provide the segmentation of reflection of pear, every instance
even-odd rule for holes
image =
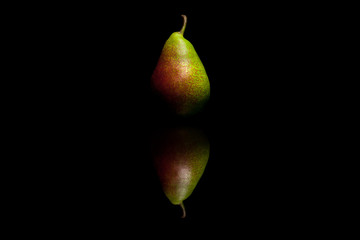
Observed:
[[[186,216],[183,201],[191,195],[202,175],[209,158],[210,146],[207,138],[201,131],[191,128],[175,128],[167,131],[156,138],[153,145],[153,154],[154,164],[162,186],[163,190],[165,194],[172,204],[181,206],[183,211],[183,217]]]

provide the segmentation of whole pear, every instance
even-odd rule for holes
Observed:
[[[186,199],[191,195],[203,174],[209,158],[210,150],[210,144],[205,134],[201,131],[195,128],[185,127],[179,127],[167,130],[156,137],[153,142],[152,149],[154,164],[156,171],[165,194],[172,204],[176,205],[180,205],[183,211],[183,217],[186,216],[185,208],[183,202]]]
[[[178,32],[172,33],[162,49],[161,55],[152,76],[151,81],[153,89],[155,90],[177,115],[187,116],[192,115],[200,111],[208,100],[210,96],[210,83],[204,67],[192,44],[183,37],[188,18],[182,14],[184,21],[182,29]]]

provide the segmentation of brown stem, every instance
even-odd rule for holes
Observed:
[[[183,35],[186,27],[187,22],[187,18],[186,15],[180,15],[182,16],[184,21],[183,24],[182,28],[179,33],[182,35]]]
[[[185,218],[186,217],[186,213],[185,208],[183,202],[181,202],[180,205],[181,209],[182,207],[183,214],[181,218]]]

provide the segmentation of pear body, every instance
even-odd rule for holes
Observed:
[[[200,111],[209,99],[210,95],[210,83],[204,67],[192,44],[184,38],[182,32],[174,32],[166,42],[162,50],[161,55],[152,76],[151,80],[153,88],[176,114],[185,116],[194,114]]]
[[[202,176],[209,158],[210,148],[209,142],[206,136],[202,132],[197,129],[191,128],[176,128],[168,130],[157,137],[153,143],[153,158],[156,171],[165,194],[172,204],[177,205],[181,205],[183,201],[191,195]]]

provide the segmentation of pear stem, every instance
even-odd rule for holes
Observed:
[[[182,28],[179,33],[182,35],[183,35],[186,27],[187,22],[187,18],[186,15],[180,15],[182,16],[184,21],[183,24]]]
[[[186,213],[185,208],[183,202],[181,202],[180,205],[181,209],[182,207],[183,215],[182,214],[181,218],[185,218],[186,217]]]

